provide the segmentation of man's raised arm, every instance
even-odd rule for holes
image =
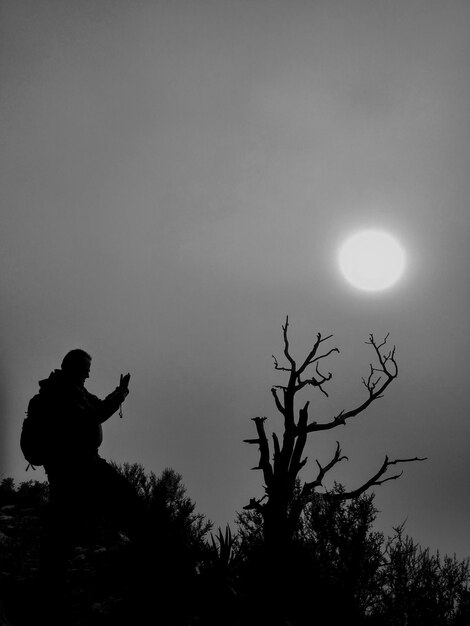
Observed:
[[[114,391],[109,394],[106,398],[102,400],[96,399],[99,403],[97,407],[98,421],[102,423],[111,417],[119,408],[126,398],[129,393],[129,388],[128,388],[130,377],[129,373],[124,376],[121,374],[119,384]]]

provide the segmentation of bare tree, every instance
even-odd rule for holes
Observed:
[[[386,476],[387,471],[391,466],[426,459],[417,457],[390,460],[387,455],[378,471],[362,485],[350,491],[345,490],[340,493],[316,492],[322,486],[325,475],[336,465],[345,459],[338,441],[333,458],[323,467],[317,460],[318,472],[314,480],[301,482],[298,475],[308,461],[303,456],[308,434],[333,429],[366,410],[374,401],[382,397],[385,391],[398,375],[398,367],[395,358],[395,347],[387,351],[385,347],[388,339],[388,334],[382,342],[377,342],[372,334],[366,343],[371,344],[375,357],[375,363],[371,364],[368,376],[362,380],[367,392],[365,400],[354,408],[342,411],[327,422],[309,421],[309,401],[300,409],[296,420],[295,396],[307,386],[318,388],[326,396],[325,386],[332,377],[332,373],[321,373],[320,364],[332,354],[340,351],[336,347],[322,351],[323,346],[333,335],[323,337],[319,332],[311,349],[300,365],[294,359],[291,353],[288,336],[288,316],[283,327],[284,355],[288,363],[281,366],[273,354],[275,369],[286,373],[288,380],[285,386],[274,386],[271,390],[276,407],[283,417],[284,423],[282,443],[276,433],[272,434],[272,455],[265,429],[265,417],[253,417],[258,438],[243,440],[247,443],[259,446],[259,464],[252,469],[263,471],[265,494],[261,499],[251,499],[245,510],[255,510],[262,514],[264,539],[268,543],[275,542],[278,547],[290,541],[296,530],[303,508],[315,496],[346,499],[357,497],[371,487],[399,478],[403,471]]]

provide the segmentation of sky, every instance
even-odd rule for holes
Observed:
[[[333,456],[337,439],[348,459],[327,476],[327,488],[336,480],[354,489],[378,470],[384,458],[429,457],[425,462],[405,465],[402,478],[376,488],[377,528],[388,534],[405,519],[407,532],[426,547],[463,558],[470,555],[470,422],[468,412],[470,217],[470,3],[456,0],[172,0],[4,0],[0,7],[0,188],[1,476],[45,480],[44,470],[26,471],[18,440],[28,400],[69,349],[81,346],[94,357],[87,388],[102,398],[115,387],[121,373],[132,373],[122,421],[117,415],[105,423],[101,456],[120,462],[138,462],[158,474],[167,466],[182,474],[188,494],[217,527],[230,523],[250,498],[264,495],[256,448],[242,442],[255,435],[253,416],[268,416],[267,433],[283,429],[269,389],[284,380],[273,368],[272,354],[282,360],[282,325],[289,314],[291,347],[299,361],[319,333],[334,334],[327,347],[339,347],[324,367],[333,373],[326,398],[312,388],[310,414],[318,423],[363,401],[366,391],[361,384],[373,355],[366,342],[370,332],[395,344],[400,374],[383,397],[341,429],[309,435],[304,480],[316,478],[315,458],[325,465]],[[338,247],[350,233],[374,227],[393,233],[406,251],[407,265],[403,278],[386,292],[363,292],[347,284],[338,269]]]

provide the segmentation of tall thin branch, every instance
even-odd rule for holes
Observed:
[[[279,441],[277,434],[272,432],[274,451],[273,461],[274,465],[274,473],[276,474],[278,471],[281,459],[281,453]]]
[[[307,356],[302,364],[297,371],[297,375],[300,376],[305,370],[308,366],[312,364],[321,359],[326,357],[334,351],[339,352],[338,348],[333,348],[327,353],[316,357],[317,351],[321,343],[329,339],[334,335],[329,335],[323,338],[322,339],[321,333],[317,333],[317,338],[310,352]]]
[[[299,412],[298,427],[298,433],[289,467],[289,473],[292,480],[294,480],[306,462],[306,458],[302,461],[301,459],[305,446],[307,438],[307,433],[305,429],[308,419],[308,412],[309,402],[307,402]]]
[[[292,367],[292,371],[295,371],[296,367],[295,361],[291,355],[289,351],[288,328],[289,323],[287,315],[286,320],[284,325],[282,327],[283,332],[284,348],[284,354],[290,363]]]

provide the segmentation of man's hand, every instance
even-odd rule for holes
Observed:
[[[120,391],[124,392],[127,394],[129,391],[128,387],[130,378],[130,373],[125,374],[127,375],[120,375],[120,380],[119,387]]]

